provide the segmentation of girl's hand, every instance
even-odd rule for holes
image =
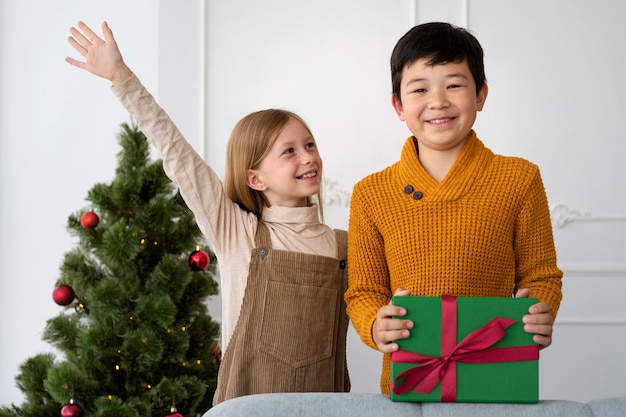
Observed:
[[[132,75],[132,71],[128,68],[124,62],[112,32],[105,21],[102,25],[103,39],[93,32],[83,21],[77,23],[78,29],[74,27],[70,28],[71,36],[67,39],[71,46],[81,55],[85,58],[84,62],[68,57],[64,60],[70,64],[83,69],[98,76],[109,80],[114,85],[120,84],[126,80]]]

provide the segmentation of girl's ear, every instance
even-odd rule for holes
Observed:
[[[246,176],[247,178],[247,185],[251,188],[258,191],[264,191],[268,188],[267,187],[258,175],[257,171],[253,170],[254,169],[249,169]]]

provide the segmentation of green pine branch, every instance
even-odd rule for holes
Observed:
[[[65,253],[57,283],[70,284],[76,295],[75,300],[47,322],[43,338],[61,353],[57,359],[53,354],[40,354],[23,362],[16,380],[17,386],[26,396],[21,406],[0,407],[0,417],[25,415],[36,417],[58,416],[61,408],[71,400],[83,407],[86,416],[162,416],[168,414],[173,405],[182,415],[193,416],[210,408],[216,384],[217,366],[214,353],[220,326],[210,318],[206,308],[206,298],[217,293],[215,256],[205,245],[192,213],[185,205],[177,189],[165,175],[160,160],[151,161],[148,142],[136,125],[124,123],[118,137],[121,149],[117,156],[118,164],[112,182],[95,184],[87,194],[88,206],[71,214],[68,219],[68,232],[77,239],[76,246]],[[211,264],[206,271],[193,271],[188,264],[188,255],[199,248],[209,253]],[[97,227],[88,230],[80,224],[81,214],[92,209],[100,219]]]

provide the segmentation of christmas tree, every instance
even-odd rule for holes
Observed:
[[[207,314],[206,298],[217,293],[217,285],[213,278],[215,270],[214,254],[205,246],[193,215],[185,205],[175,186],[164,174],[161,160],[151,161],[148,141],[135,125],[122,124],[118,137],[121,146],[114,180],[109,184],[96,184],[88,193],[89,206],[69,216],[68,227],[70,234],[78,238],[77,246],[65,254],[53,297],[55,302],[64,307],[60,314],[47,322],[43,339],[62,353],[62,360],[51,353],[37,355],[24,361],[16,378],[18,388],[26,395],[23,405],[0,408],[0,416],[56,417],[101,416],[135,417],[196,416],[210,408],[215,388],[218,364],[217,343],[219,325]]]

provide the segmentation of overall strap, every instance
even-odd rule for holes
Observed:
[[[337,258],[343,260],[347,260],[347,231],[339,229],[334,229],[335,233],[337,250]]]
[[[259,220],[257,224],[257,229],[255,235],[255,246],[258,247],[264,246],[271,249],[271,241],[268,228],[263,221]]]

